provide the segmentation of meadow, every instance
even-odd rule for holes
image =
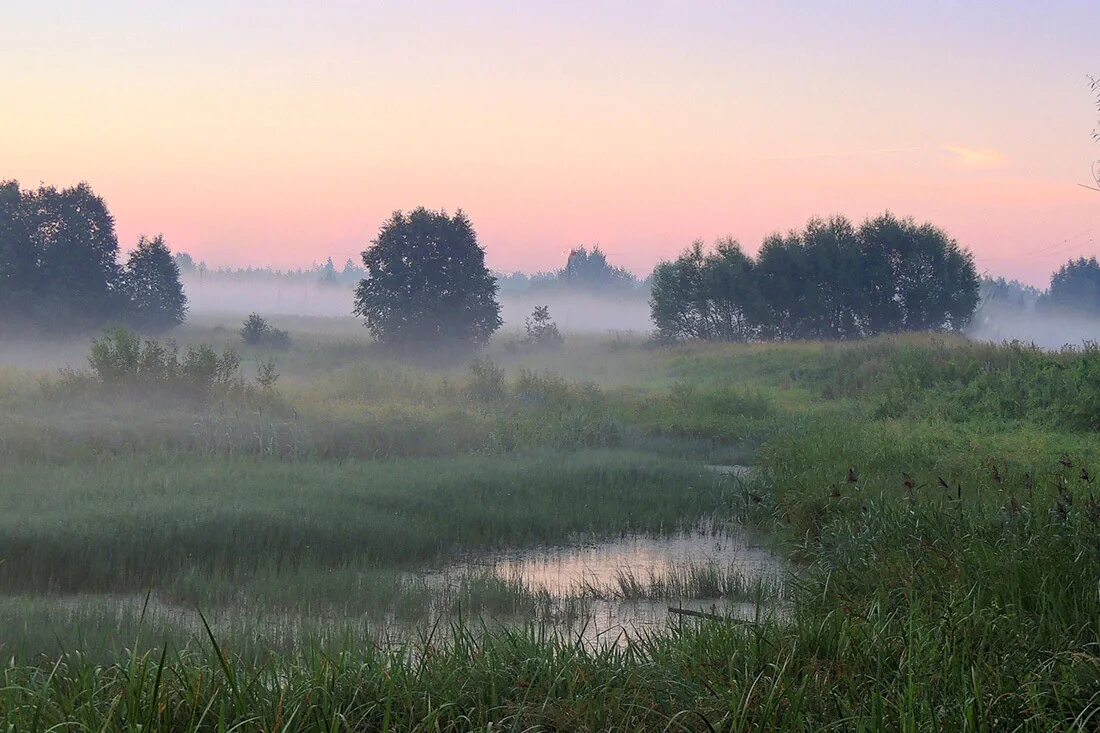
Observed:
[[[840,343],[654,345],[638,335],[568,335],[560,351],[530,351],[515,334],[501,334],[477,360],[403,362],[379,350],[350,319],[284,319],[293,344],[279,353],[240,347],[233,320],[206,317],[179,330],[179,342],[239,347],[246,379],[271,358],[280,374],[272,389],[199,396],[147,385],[101,384],[87,375],[88,340],[5,345],[0,373],[0,676],[0,721],[10,730],[925,730],[1095,730],[1100,721],[1100,512],[1093,479],[1100,466],[1100,352],[1093,348],[1055,352],[927,334]],[[563,601],[521,579],[475,570],[438,584],[434,572],[474,558],[634,536],[672,537],[704,523],[760,538],[787,567],[782,586],[724,575],[731,569],[682,565],[663,578],[622,575],[613,589],[584,589]],[[584,633],[586,613],[609,594],[673,606],[699,597],[751,602],[761,611],[752,619],[669,616],[666,625],[603,644]]]

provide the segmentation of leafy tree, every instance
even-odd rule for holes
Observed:
[[[550,315],[548,305],[535,306],[531,315],[525,320],[526,340],[529,345],[538,348],[556,348],[562,345],[564,340],[556,324]]]
[[[706,254],[701,241],[697,241],[674,261],[659,264],[651,277],[651,314],[659,336],[663,341],[687,338],[744,341],[753,338],[759,333],[763,304],[754,276],[754,264],[732,239],[723,239],[716,244],[714,252]]]
[[[892,331],[960,329],[971,319],[978,300],[978,281],[971,256],[935,227],[898,220],[888,214],[867,222],[857,231],[846,218],[812,219],[803,231],[768,237],[754,261],[743,254],[734,241],[720,241],[713,253],[706,254],[698,241],[675,261],[660,263],[652,277],[651,313],[659,335],[666,339],[690,338],[731,340],[816,338],[845,339]]]
[[[178,325],[184,321],[187,310],[187,301],[180,279],[179,268],[161,234],[151,239],[143,235],[139,239],[137,247],[129,256],[123,275],[129,306],[128,320],[138,328],[155,331],[167,329]]]
[[[399,211],[394,213],[362,256],[367,273],[357,286],[354,312],[364,318],[366,325],[380,342],[399,348],[412,348],[418,345],[447,344],[466,347],[483,345],[502,323],[497,295],[497,282],[485,267],[484,254],[469,220],[461,210],[453,216],[420,207],[407,215]]]
[[[584,246],[576,247],[570,251],[565,267],[559,271],[557,277],[558,281],[570,287],[591,289],[635,284],[636,280],[632,274],[623,268],[612,266],[598,245],[589,250]]]
[[[274,328],[262,317],[254,312],[248,316],[239,332],[242,339],[247,345],[260,347],[260,346],[278,349],[285,349],[290,347],[290,338],[287,331]]]
[[[125,307],[118,261],[119,247],[112,217],[103,200],[85,182],[64,190],[45,186],[23,195],[33,248],[38,261],[36,316],[40,324],[68,328],[77,328],[97,325],[119,316]]]
[[[859,232],[861,242],[864,285],[862,295],[867,305],[865,332],[871,333],[929,330],[961,330],[969,323],[978,304],[979,282],[972,255],[942,231],[930,224],[917,225],[912,219],[900,220],[888,213],[864,223]]]
[[[860,336],[864,329],[862,310],[866,286],[858,236],[852,224],[843,216],[825,220],[812,218],[803,232],[792,232],[785,236],[774,235],[765,242],[758,257],[760,289],[769,311],[768,327],[777,335],[784,338],[813,338],[840,339]]]
[[[1088,259],[1082,258],[1065,263],[1052,277],[1050,288],[1039,300],[1037,308],[1046,312],[1077,313],[1091,315],[1100,315],[1100,262],[1094,257]]]
[[[188,252],[180,252],[173,255],[178,269],[182,273],[187,273],[195,271],[197,267],[193,257]]]
[[[25,321],[28,316],[37,286],[38,254],[31,239],[27,210],[18,183],[14,181],[2,181],[0,185],[0,322],[7,324]]]

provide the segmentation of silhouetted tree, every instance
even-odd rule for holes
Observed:
[[[30,315],[38,284],[37,280],[38,256],[31,238],[27,210],[18,183],[14,181],[2,181],[0,185],[0,324],[17,324],[26,321]]]
[[[855,229],[847,219],[811,220],[804,231],[768,237],[754,262],[732,241],[719,242],[714,253],[706,254],[698,241],[675,261],[660,263],[652,275],[651,313],[659,335],[666,339],[685,338],[744,340],[760,338],[798,339],[803,338],[845,339],[892,331],[961,329],[971,319],[978,300],[978,280],[970,254],[936,228],[884,215]]]
[[[130,255],[123,273],[126,294],[129,299],[129,311],[127,319],[137,328],[156,331],[172,328],[183,322],[186,316],[187,302],[180,279],[179,268],[161,234],[151,239],[141,235],[136,249]]]
[[[612,266],[600,248],[596,246],[590,251],[584,245],[571,250],[564,268],[557,273],[559,282],[570,287],[593,289],[629,285],[633,285],[636,281],[633,275],[623,268]]]
[[[38,190],[22,194],[33,248],[37,261],[35,320],[41,325],[65,328],[78,328],[99,325],[120,315],[125,307],[118,260],[119,250],[113,219],[104,202],[85,182],[76,186],[60,190],[51,186],[42,186]]]
[[[256,313],[252,313],[247,318],[239,331],[242,341],[249,346],[277,349],[285,349],[289,348],[291,340],[288,332],[271,326],[265,319]]]
[[[930,224],[917,225],[912,219],[900,220],[889,213],[863,223],[859,231],[861,246],[864,288],[861,296],[867,304],[866,319],[868,333],[928,330],[960,330],[968,324],[978,304],[979,281],[972,255],[942,231]]]
[[[1049,290],[1041,296],[1036,309],[1047,312],[1074,313],[1089,315],[1100,315],[1100,263],[1095,257],[1087,259],[1083,258],[1072,260],[1061,267],[1052,277]]]
[[[188,273],[195,270],[197,266],[192,256],[186,252],[180,252],[173,255],[178,269],[182,273]]]
[[[861,336],[864,330],[862,311],[866,284],[862,267],[860,245],[855,229],[846,218],[837,216],[827,220],[812,219],[803,232],[792,232],[785,236],[774,235],[765,242],[758,257],[758,270],[761,292],[770,312],[767,327],[782,338],[812,338],[841,339]]]
[[[722,239],[716,244],[714,253],[706,254],[701,241],[697,241],[674,261],[659,263],[651,278],[651,314],[659,337],[665,340],[689,338],[740,341],[751,339],[759,334],[763,303],[754,276],[754,264],[733,239]]]
[[[461,210],[452,217],[443,212],[433,212],[421,207],[406,215],[399,211],[394,213],[362,256],[367,274],[357,287],[354,312],[364,318],[366,325],[380,342],[401,348],[446,343],[461,346],[483,345],[502,323],[495,279],[485,267],[484,254],[469,220]]]
[[[556,324],[551,317],[548,305],[539,305],[534,308],[532,314],[525,320],[526,340],[528,345],[538,348],[553,349],[561,346],[564,340]]]
[[[0,326],[30,326],[54,330],[77,330],[96,327],[112,322],[128,322],[148,328],[165,328],[181,321],[186,302],[180,286],[178,269],[162,238],[152,240],[142,239],[125,269],[119,265],[119,248],[112,217],[105,204],[86,183],[63,189],[44,185],[33,191],[21,191],[16,181],[0,182]]]

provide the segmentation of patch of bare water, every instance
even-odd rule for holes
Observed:
[[[541,620],[563,633],[578,634],[587,641],[603,643],[663,632],[703,617],[728,618],[735,621],[753,621],[784,616],[786,563],[764,546],[760,538],[739,525],[709,524],[684,532],[663,536],[635,534],[608,540],[524,550],[511,550],[467,558],[441,570],[416,575],[419,581],[444,587],[459,585],[464,577],[495,577],[509,586],[549,600],[548,612]],[[507,626],[516,619],[499,618]]]

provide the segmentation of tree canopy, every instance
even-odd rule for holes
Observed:
[[[141,235],[136,249],[130,255],[124,270],[124,283],[131,310],[130,319],[134,325],[149,330],[162,330],[176,326],[184,321],[187,309],[187,301],[180,279],[180,270],[161,234],[151,239]]]
[[[1094,257],[1087,259],[1083,257],[1066,263],[1052,277],[1049,290],[1039,298],[1037,309],[1046,312],[1074,313],[1093,316],[1100,315],[1100,262]]]
[[[17,181],[0,182],[0,325],[77,330],[119,321],[156,329],[181,322],[186,306],[175,268],[162,237],[141,240],[125,269],[119,263],[119,245],[112,216],[103,200],[85,183],[62,189],[44,185],[35,190],[21,190]]]
[[[978,303],[978,279],[971,255],[936,227],[884,214],[856,228],[844,217],[811,220],[804,230],[768,237],[754,260],[743,253],[736,241],[720,240],[709,254],[698,241],[674,261],[661,263],[653,274],[651,310],[658,334],[667,339],[693,338],[745,341],[755,339],[846,339],[886,332],[917,330],[959,330],[968,323]]]
[[[356,289],[354,313],[364,318],[365,324],[380,342],[399,348],[444,344],[470,347],[484,344],[502,323],[497,295],[497,283],[486,267],[484,254],[471,223],[462,210],[452,216],[421,207],[407,214],[397,211],[383,226],[369,248],[362,253],[366,274]]]

